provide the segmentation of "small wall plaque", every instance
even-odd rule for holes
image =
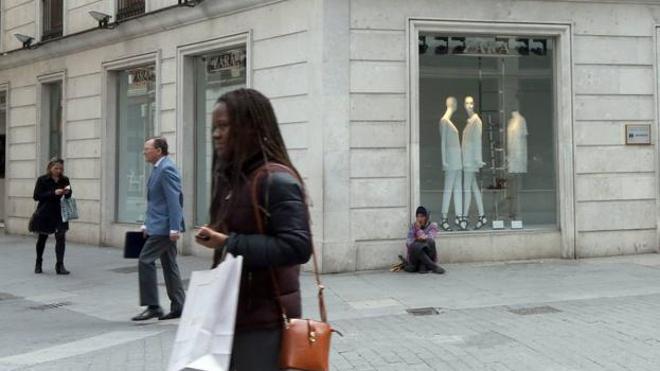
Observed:
[[[523,224],[522,220],[512,220],[511,223],[511,229],[523,229]]]
[[[651,145],[651,124],[626,124],[626,145]]]
[[[504,229],[504,221],[502,220],[494,220],[492,223],[492,228],[495,229]]]

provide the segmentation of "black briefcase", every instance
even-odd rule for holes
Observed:
[[[125,238],[124,251],[124,258],[131,259],[139,258],[142,249],[146,241],[141,230],[138,232],[126,232]]]

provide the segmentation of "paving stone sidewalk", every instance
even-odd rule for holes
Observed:
[[[375,271],[323,276],[332,324],[345,335],[333,337],[332,370],[658,370],[660,360],[660,255],[648,255],[574,261],[562,260],[484,264],[448,265],[446,275],[394,273]],[[43,275],[32,274],[35,238],[0,234],[0,370],[165,370],[176,331],[176,320],[136,325],[128,319],[138,312],[136,261],[122,259],[119,249],[71,244],[67,246],[67,266],[73,273],[69,276],[56,276],[53,271],[53,242],[49,241]],[[305,314],[314,317],[317,313],[312,275],[302,276]],[[187,278],[192,270],[207,269],[208,260],[186,256],[179,259],[183,276]],[[161,303],[166,304],[166,295],[161,281]]]

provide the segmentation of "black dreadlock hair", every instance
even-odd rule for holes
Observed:
[[[245,172],[251,170],[246,168],[256,158],[260,160],[278,163],[286,166],[293,170],[302,184],[302,178],[291,162],[286,150],[285,144],[281,134],[273,108],[269,100],[257,90],[242,88],[223,94],[215,104],[224,103],[228,114],[230,126],[227,149],[222,157],[215,151],[213,161],[214,173],[212,187],[212,199],[210,209],[211,226],[216,230],[225,232],[225,220],[233,208],[236,197],[227,197],[232,190],[238,190],[245,182],[248,176]]]

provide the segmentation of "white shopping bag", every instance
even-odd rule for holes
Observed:
[[[185,303],[177,332],[168,370],[172,371],[187,370],[225,371],[229,369],[233,339],[242,265],[242,256],[237,257],[227,254],[225,260],[214,269],[206,271],[196,271],[192,273]]]

